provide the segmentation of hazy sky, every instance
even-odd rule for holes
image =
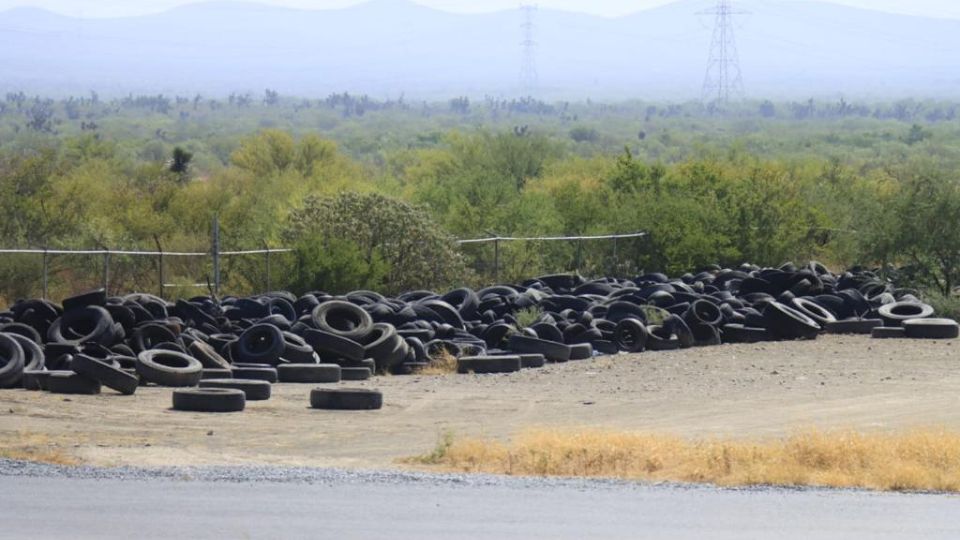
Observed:
[[[18,6],[35,6],[74,16],[101,17],[134,15],[160,11],[179,5],[194,3],[198,0],[0,0],[0,10]],[[960,18],[960,3],[955,0],[830,0],[835,3],[895,12],[940,17]],[[671,2],[673,0],[529,0],[539,6],[611,16],[620,15]],[[451,11],[485,11],[516,8],[521,0],[414,0],[418,3]],[[362,2],[359,0],[257,0],[258,3],[315,9],[342,7]]]

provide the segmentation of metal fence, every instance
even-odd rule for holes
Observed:
[[[223,284],[221,279],[224,272],[233,275],[242,274],[250,287],[271,290],[275,273],[292,270],[290,259],[277,261],[277,256],[294,252],[287,248],[223,251],[220,247],[218,228],[215,224],[211,251],[165,251],[158,241],[156,250],[79,249],[0,249],[0,255],[30,256],[40,258],[41,295],[44,299],[50,296],[51,276],[65,271],[71,275],[73,285],[98,286],[108,291],[134,287],[140,290],[154,290],[163,298],[170,289],[197,288],[219,295]],[[613,235],[548,237],[510,237],[496,236],[456,241],[463,248],[474,246],[480,250],[467,255],[480,279],[500,283],[502,278],[510,280],[527,278],[539,272],[578,271],[611,274],[630,272],[621,262],[630,260],[640,251],[637,245],[624,245],[628,241],[646,238],[647,232]],[[68,259],[58,272],[54,270],[52,262],[56,258]],[[517,264],[518,260],[530,259],[532,253],[540,264]],[[171,275],[190,282],[169,283]],[[142,258],[153,260],[146,265],[136,262]],[[554,249],[546,248],[546,244],[563,244]],[[509,246],[519,244],[524,248],[510,250]],[[533,243],[538,249],[529,249]],[[36,281],[30,289],[35,291]]]

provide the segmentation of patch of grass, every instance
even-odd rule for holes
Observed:
[[[517,325],[520,330],[536,324],[542,315],[542,311],[540,308],[534,306],[516,312],[515,317],[517,321]]]
[[[960,492],[960,433],[930,430],[893,434],[806,431],[781,439],[761,441],[731,440],[690,440],[669,436],[592,430],[572,432],[544,431],[527,431],[508,444],[492,440],[466,439],[454,440],[447,433],[431,454],[417,458],[415,462],[455,471],[528,476],[601,477],[657,482],[666,481],[715,484],[721,486],[812,486],[895,491]]]
[[[960,297],[955,295],[945,296],[938,292],[932,292],[924,295],[923,299],[935,309],[937,317],[942,317],[956,320],[960,320]]]
[[[456,440],[452,430],[445,430],[441,435],[436,446],[431,453],[404,460],[406,462],[427,465],[441,465],[447,457],[447,455]]]
[[[17,433],[4,441],[5,446],[0,447],[0,458],[13,460],[52,464],[56,465],[73,466],[81,464],[80,460],[70,455],[62,448],[57,445],[48,436],[32,433]]]
[[[457,358],[445,350],[443,350],[438,354],[431,357],[429,365],[417,371],[418,374],[425,375],[444,375],[457,373]]]

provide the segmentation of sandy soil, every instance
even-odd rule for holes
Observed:
[[[18,390],[0,391],[0,455],[16,451],[50,450],[92,465],[142,465],[146,466],[258,464],[375,468],[396,467],[397,458],[429,452],[447,429],[459,436],[507,437],[524,429],[600,427],[695,436],[770,437],[805,428],[879,430],[931,427],[960,428],[960,342],[879,341],[861,337],[827,337],[815,342],[738,345],[672,352],[625,355],[557,365],[510,375],[479,376],[463,375],[384,377],[350,386],[376,387],[384,391],[385,409],[371,412],[333,412],[310,410],[308,400],[310,385],[274,385],[274,397],[268,402],[250,402],[244,414],[206,415],[170,411],[171,390],[142,387],[133,398],[106,392],[99,396],[62,396]]]

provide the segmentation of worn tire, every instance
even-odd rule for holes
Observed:
[[[580,343],[576,344],[570,345],[571,351],[570,360],[572,361],[587,360],[593,357],[594,350],[591,343]]]
[[[360,381],[369,380],[372,376],[372,370],[366,367],[341,367],[341,381]]]
[[[258,380],[248,380],[240,379],[225,378],[221,379],[210,379],[200,381],[199,388],[210,388],[233,389],[244,391],[246,401],[265,401],[270,399],[272,386],[269,382]]]
[[[522,354],[518,356],[520,356],[521,362],[521,366],[523,369],[532,368],[539,368],[544,367],[546,361],[545,357],[541,354]]]
[[[625,318],[616,323],[616,328],[614,332],[613,340],[619,350],[631,353],[642,353],[646,348],[649,337],[649,334],[646,328],[640,320],[632,318]]]
[[[784,340],[790,340],[805,339],[809,340],[816,339],[822,329],[816,321],[797,310],[778,302],[771,302],[763,309],[763,315],[767,330],[776,338]]]
[[[878,319],[844,319],[832,323],[828,323],[825,327],[825,331],[830,334],[871,335],[873,329],[883,325],[883,321]]]
[[[948,339],[956,339],[960,334],[960,325],[955,321],[948,319],[931,319],[913,319],[902,322],[907,337],[913,339],[935,339],[939,340]]]
[[[25,390],[32,391],[36,391],[45,390],[47,383],[47,379],[51,372],[43,370],[38,370],[34,371],[23,371],[22,385]]]
[[[478,374],[487,374],[510,373],[519,371],[522,367],[522,361],[520,356],[493,356],[491,357],[464,357],[457,360],[457,372],[461,374],[473,373]]]
[[[318,388],[311,391],[310,402],[312,408],[328,410],[377,410],[382,408],[383,402],[382,394],[379,390],[357,389],[328,389]]]
[[[207,388],[197,389],[178,389],[173,392],[172,405],[174,410],[189,412],[201,412],[220,413],[239,412],[244,410],[246,402],[245,393],[241,390],[221,388]]]
[[[12,335],[6,334],[0,334],[0,388],[11,388],[20,386],[23,372],[25,367],[25,355],[23,349],[20,345],[19,340]]]
[[[525,354],[543,354],[550,362],[565,362],[569,361],[572,350],[570,346],[550,341],[519,335],[514,335],[509,338],[508,347],[511,352]]]
[[[197,360],[187,355],[171,351],[157,350],[149,350],[139,353],[136,368],[138,374],[146,381],[160,386],[175,387],[196,387],[202,376],[202,364]]]
[[[359,306],[343,301],[329,301],[321,304],[313,310],[311,316],[315,327],[320,330],[356,341],[360,341],[371,331],[373,324],[371,316]]]
[[[280,383],[335,383],[340,382],[342,369],[339,365],[333,364],[291,364],[287,365],[282,365],[277,368],[278,377]]]
[[[225,359],[210,345],[201,341],[195,341],[188,346],[189,351],[192,356],[200,361],[204,369],[229,370],[232,365]]]
[[[903,322],[912,319],[925,319],[934,316],[934,308],[926,304],[915,302],[897,302],[884,305],[879,308],[878,313],[885,326],[890,327],[898,327],[902,326]]]
[[[215,379],[229,379],[233,377],[233,371],[230,369],[211,369],[203,368],[201,376],[201,381]]]
[[[901,326],[895,327],[880,326],[873,329],[871,335],[875,339],[903,339],[907,338],[906,329]]]
[[[277,327],[271,324],[256,324],[245,330],[240,336],[235,348],[236,355],[234,359],[241,362],[250,363],[261,363],[273,365],[279,364],[286,345],[282,331]]]
[[[101,384],[97,381],[73,372],[53,372],[47,379],[47,391],[56,394],[89,395],[96,395],[101,393]]]
[[[364,346],[356,341],[347,337],[337,334],[322,330],[309,329],[305,332],[304,339],[315,351],[321,355],[328,355],[346,359],[346,360],[359,361],[366,358]]]
[[[233,367],[232,371],[234,379],[252,380],[265,381],[272,384],[279,381],[277,369],[272,367]]]
[[[82,354],[75,356],[70,368],[78,374],[84,376],[125,395],[134,395],[139,385],[138,377],[131,375],[119,368],[106,362]]]

